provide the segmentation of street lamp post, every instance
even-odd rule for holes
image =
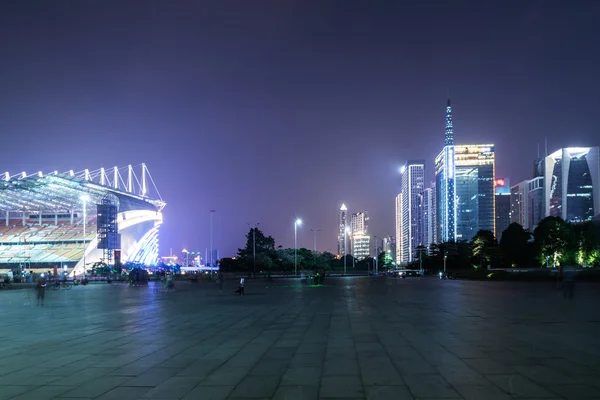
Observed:
[[[294,276],[297,276],[297,227],[301,225],[302,221],[299,217],[294,223]]]
[[[212,279],[214,263],[213,252],[213,214],[214,214],[216,210],[209,210],[210,212],[210,259],[211,277]]]
[[[253,269],[254,275],[256,272],[256,238],[255,236],[257,227],[259,224],[260,223],[255,223],[254,226],[253,226],[248,223],[248,225],[252,228],[253,238]]]
[[[446,268],[447,256],[447,252],[445,249],[444,254],[444,273],[446,273]]]
[[[86,270],[86,248],[85,244],[86,238],[87,212],[87,206],[86,208],[87,203],[90,199],[89,195],[85,194],[83,195],[82,195],[80,199],[82,200],[83,204],[83,272],[84,278],[85,280]]]
[[[346,275],[347,267],[347,239],[348,227],[345,227],[344,232],[344,273],[342,274]],[[353,263],[354,261],[354,256],[353,258]]]
[[[313,248],[314,256],[314,260],[315,268],[317,265],[317,232],[319,232],[322,230],[320,229],[311,229],[312,233],[313,231],[314,239],[314,250]]]

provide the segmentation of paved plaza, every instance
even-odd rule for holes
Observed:
[[[214,284],[180,284],[177,292],[157,292],[153,286],[141,288],[103,284],[47,292],[45,307],[36,306],[32,289],[0,291],[0,344],[0,399],[220,399],[379,399],[388,400],[452,398],[473,400],[538,399],[600,399],[600,286],[579,284],[573,300],[562,299],[549,283],[518,283],[443,281],[433,278],[343,278],[326,280],[324,287],[303,287],[291,280],[249,282],[244,297],[233,295],[235,281],[227,282],[222,294]]]

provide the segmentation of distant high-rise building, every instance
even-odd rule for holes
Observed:
[[[435,208],[434,197],[434,189],[430,188],[426,188],[423,192],[422,203],[422,236],[423,240],[422,245],[429,251],[430,246],[434,243],[434,233],[436,229],[435,225],[434,212]]]
[[[368,233],[368,222],[369,220],[367,211],[362,211],[364,212],[352,213],[351,218],[351,231],[352,235],[361,233],[366,234]]]
[[[501,236],[504,231],[509,226],[510,222],[511,201],[510,184],[509,180],[504,178],[495,179],[495,191],[496,213],[496,237],[499,242],[501,240]]]
[[[347,224],[347,207],[343,203],[339,210],[338,215],[338,257],[342,257],[347,254],[346,243],[346,238],[347,232],[346,234]]]
[[[360,232],[361,233],[352,234],[352,254],[357,260],[361,260],[370,256],[371,240],[370,236],[364,233]]]
[[[401,179],[402,185],[402,249],[402,262],[410,262],[417,258],[417,247],[423,243],[422,205],[424,188],[425,160],[418,160],[416,161],[409,161],[403,166]]]
[[[527,199],[528,203],[527,208],[527,217],[528,227],[525,228],[533,232],[534,229],[545,216],[544,205],[544,176],[538,176],[528,181],[528,190]]]
[[[451,104],[449,98],[446,109],[445,138],[445,146],[435,160],[435,182],[437,207],[437,230],[436,235],[441,242],[456,241],[456,215],[455,192],[455,153]]]
[[[495,194],[494,190],[495,170],[495,162],[494,145],[488,144],[481,145],[455,145],[455,179],[456,211],[456,240],[471,241],[479,230],[488,230],[496,235],[495,222]]]
[[[397,264],[401,264],[403,258],[402,249],[402,233],[403,219],[402,212],[403,194],[399,193],[396,198],[395,203],[395,215],[396,249],[396,254],[395,259]]]
[[[431,182],[430,186],[431,190],[430,195],[431,193],[431,207],[429,211],[431,223],[429,230],[431,237],[430,245],[434,244],[439,242],[438,237],[438,228],[439,224],[438,217],[438,205],[436,196],[437,194],[436,189],[435,182]]]
[[[528,214],[528,190],[529,180],[525,180],[511,187],[510,223],[519,223],[524,229],[529,229]]]
[[[590,221],[600,213],[600,147],[579,147],[577,148],[563,148],[545,157],[543,170],[544,174],[544,210],[546,216],[557,216],[569,222],[579,222]]]
[[[386,256],[392,259],[395,264],[396,262],[396,241],[394,236],[390,235],[389,235],[383,238],[383,252],[385,252]]]

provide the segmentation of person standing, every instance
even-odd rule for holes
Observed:
[[[44,274],[41,274],[39,278],[38,278],[36,282],[37,298],[37,304],[40,305],[41,303],[42,307],[44,305],[44,301],[46,286],[46,281],[44,277]]]

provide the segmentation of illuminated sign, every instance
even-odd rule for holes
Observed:
[[[505,186],[505,180],[502,178],[498,178],[500,179],[496,179],[495,184],[497,186]]]

